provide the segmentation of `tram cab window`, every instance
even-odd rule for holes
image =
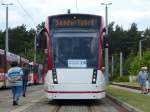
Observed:
[[[89,37],[63,37],[59,38],[54,38],[53,45],[53,54],[54,66],[57,67],[64,68],[68,67],[68,60],[86,60],[87,64],[87,68],[94,67],[96,67],[97,64],[98,50],[97,38]]]

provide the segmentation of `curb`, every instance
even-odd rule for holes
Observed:
[[[127,110],[127,111],[132,112],[145,112],[132,106],[127,103],[122,101],[115,97],[109,94],[106,94],[107,97],[111,100],[119,105]]]

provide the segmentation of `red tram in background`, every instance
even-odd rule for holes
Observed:
[[[11,62],[16,61],[20,64],[20,68],[21,66],[22,68],[25,63],[29,65],[29,69],[28,84],[32,85],[33,84],[40,84],[44,83],[44,74],[47,72],[44,72],[45,70],[42,64],[40,64],[33,62],[29,62],[29,60],[18,55],[14,54],[10,52],[6,52],[5,50],[0,49],[0,88],[5,88],[10,87],[10,85],[8,81],[7,79],[6,81],[5,75],[10,67],[11,67]]]
[[[26,63],[28,64],[29,62],[30,61],[18,55],[14,54],[10,52],[6,52],[5,50],[0,49],[0,88],[10,87],[8,86],[10,86],[8,80],[6,80],[5,75],[7,72],[7,71],[11,66],[10,67],[11,62],[16,61],[20,64],[21,68],[23,64]]]
[[[29,79],[28,84],[41,84],[44,82],[43,78],[44,80],[43,66],[44,65],[33,62],[30,62],[29,65]]]

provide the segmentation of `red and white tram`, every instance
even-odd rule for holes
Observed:
[[[44,65],[33,62],[30,62],[29,65],[29,77],[28,84],[42,84],[43,82],[43,66]]]
[[[101,16],[85,14],[64,14],[62,15],[49,16],[46,21],[45,28],[40,32],[44,31],[46,35],[47,47],[47,63],[48,71],[45,77],[45,86],[44,84],[46,94],[49,99],[100,99],[105,97],[105,79],[102,70],[102,45],[104,28],[103,25],[103,20]],[[37,41],[39,37],[38,35]]]
[[[16,61],[20,64],[21,67],[24,63],[27,63],[28,65],[29,62],[30,61],[20,56],[9,52],[5,52],[5,50],[0,49],[0,88],[7,87],[9,87],[10,86],[8,80],[6,80],[5,75],[7,72],[7,71],[11,66],[10,67],[11,63],[11,62]]]

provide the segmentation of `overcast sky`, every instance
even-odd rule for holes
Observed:
[[[105,6],[101,5],[102,2],[107,3],[111,2],[113,4],[109,6],[108,7],[108,19],[109,23],[113,21],[115,22],[115,26],[117,24],[121,26],[125,29],[129,29],[131,25],[133,22],[137,23],[138,29],[141,30],[145,30],[146,28],[150,28],[150,0],[0,0],[0,4],[3,3],[13,3],[13,5],[9,7],[9,27],[15,27],[19,25],[25,24],[26,25],[28,29],[33,28],[43,21],[45,21],[45,18],[49,15],[60,14],[67,13],[67,9],[71,9],[72,14],[73,13],[85,13],[92,14],[101,15],[105,17]],[[4,30],[5,28],[6,18],[5,20],[6,14],[6,7],[2,5],[0,5],[0,30]]]

